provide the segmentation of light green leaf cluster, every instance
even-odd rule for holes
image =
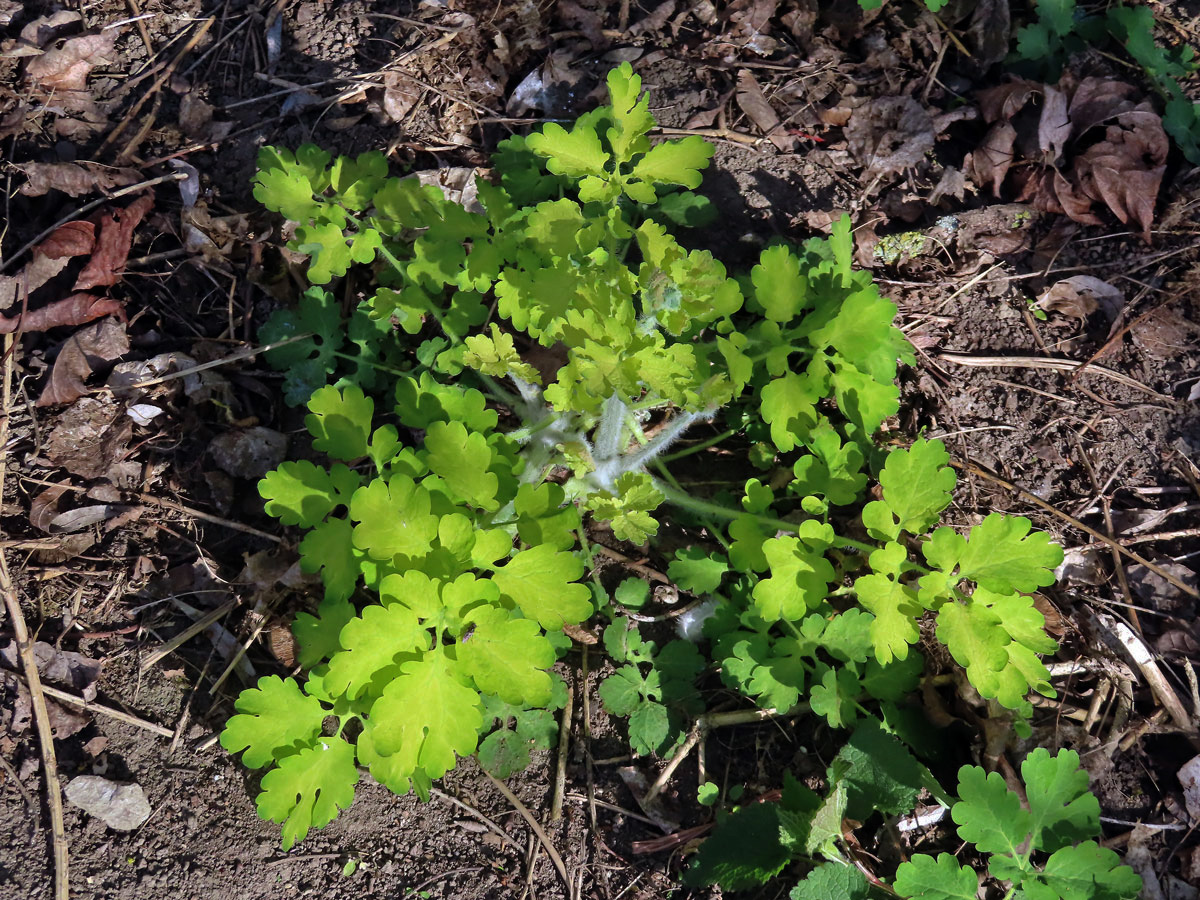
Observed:
[[[987,774],[979,767],[963,766],[959,773],[959,800],[950,810],[960,837],[988,856],[988,872],[1032,900],[1132,900],[1141,892],[1142,880],[1130,867],[1120,865],[1116,852],[1099,846],[1094,839],[1100,834],[1099,807],[1096,797],[1088,791],[1088,776],[1074,751],[1064,749],[1053,755],[1039,747],[1021,765],[1027,807],[998,772]],[[900,896],[922,900],[971,900],[977,891],[977,875],[946,853],[936,859],[920,853],[899,867],[894,888]],[[1035,854],[1046,855],[1044,863],[1035,861]]]
[[[610,72],[607,79],[610,104],[580,118],[569,131],[553,122],[525,140],[527,148],[545,158],[549,172],[579,180],[579,197],[585,202],[613,202],[623,195],[638,203],[653,204],[658,200],[656,185],[677,185],[692,189],[700,185],[700,171],[706,167],[715,148],[696,136],[661,143],[652,147],[647,136],[656,123],[649,111],[649,99],[641,94],[641,79],[627,62]]]
[[[310,462],[285,463],[259,483],[268,513],[310,530],[300,546],[302,569],[321,574],[327,594],[316,615],[301,614],[294,627],[301,663],[311,670],[305,685],[271,676],[242,694],[222,736],[223,745],[253,767],[273,766],[262,782],[259,813],[282,824],[285,847],[329,821],[352,800],[359,764],[392,790],[427,792],[429,784],[479,748],[480,737],[499,721],[501,733],[488,744],[488,758],[500,771],[510,771],[535,746],[542,746],[551,710],[562,706],[561,682],[549,674],[557,653],[546,633],[586,619],[592,611],[588,588],[578,583],[584,564],[569,551],[575,542],[537,543],[526,549],[514,546],[514,531],[562,535],[561,487],[518,485],[507,440],[492,430],[497,419],[476,393],[426,380],[406,379],[397,388],[394,412],[399,425],[424,433],[419,446],[402,446],[395,424],[376,425],[375,401],[355,386],[322,388],[311,395],[306,423],[318,450],[348,462],[368,458],[375,471],[370,477],[339,462],[327,469]],[[513,509],[521,494],[520,529],[495,526],[501,506]],[[348,601],[364,582],[378,599],[358,610]],[[347,725],[360,722],[357,740],[348,739]]]
[[[1045,634],[1043,617],[1025,593],[1050,584],[1064,553],[1045,533],[1031,532],[1030,520],[992,513],[964,537],[951,528],[936,528],[920,546],[929,569],[917,579],[918,566],[909,562],[904,535],[922,538],[950,502],[955,477],[942,442],[918,440],[907,450],[893,450],[879,476],[883,499],[866,504],[862,519],[871,537],[888,542],[869,556],[871,573],[857,577],[854,588],[860,603],[875,615],[871,630],[877,660],[903,659],[919,638],[918,619],[928,611],[937,613],[937,634],[983,697],[997,699],[1003,706],[1028,713],[1027,693],[1032,689],[1052,697],[1048,674],[1038,655],[1055,652],[1057,644]]]

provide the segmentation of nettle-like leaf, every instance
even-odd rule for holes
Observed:
[[[671,641],[659,650],[653,641],[645,641],[627,619],[616,619],[605,631],[605,646],[615,661],[627,663],[600,683],[599,694],[606,710],[611,714],[628,718],[629,740],[636,753],[666,753],[680,741],[693,716],[704,708],[693,682],[706,665],[697,648],[688,641]]]
[[[1063,750],[1052,756],[1045,748],[1037,748],[1026,758],[1021,767],[1028,809],[999,773],[985,774],[979,767],[963,766],[959,773],[959,798],[951,810],[960,837],[988,855],[988,869],[995,878],[1011,882],[1023,895],[1038,900],[1076,900],[1083,897],[1110,900],[1133,900],[1143,887],[1139,875],[1120,863],[1116,853],[1098,846],[1093,839],[1100,831],[1098,799],[1088,791],[1088,777],[1074,751]],[[968,900],[976,895],[977,877],[946,853],[935,859],[919,854],[898,868],[895,889],[902,897]],[[1039,852],[1051,854],[1040,867],[1032,855]]]

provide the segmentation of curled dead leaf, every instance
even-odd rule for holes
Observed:
[[[1159,121],[1156,127],[1148,125],[1131,130],[1116,126],[1108,126],[1104,140],[1087,149],[1075,162],[1075,173],[1082,192],[1093,200],[1105,204],[1122,223],[1136,223],[1141,227],[1143,239],[1149,242],[1155,203],[1164,172],[1167,149],[1166,136]]]
[[[981,187],[990,186],[994,196],[1000,197],[1000,188],[1014,160],[1014,146],[1016,138],[1016,130],[1006,119],[992,125],[980,146],[970,154],[968,164],[974,181]]]
[[[24,313],[19,313],[10,317],[0,316],[0,334],[12,333],[18,330],[25,332],[35,332],[46,331],[52,328],[85,324],[107,315],[113,315],[125,321],[124,305],[119,301],[101,297],[85,292],[78,292],[66,298]]]
[[[104,211],[99,216],[99,231],[92,257],[76,282],[75,289],[80,291],[99,286],[111,286],[121,279],[132,242],[133,230],[154,205],[153,194],[147,193],[141,195],[123,209],[119,208]]]
[[[48,382],[36,404],[40,407],[70,403],[89,392],[84,381],[97,370],[105,367],[130,350],[124,322],[111,318],[106,318],[75,333],[65,341],[54,363]]]
[[[26,76],[31,85],[45,93],[66,91],[83,92],[87,87],[87,77],[93,68],[99,65],[108,65],[114,62],[113,52],[118,31],[109,28],[96,34],[88,34],[67,38],[57,46],[47,50],[41,55],[31,59],[26,65]]]
[[[736,103],[764,135],[781,151],[788,152],[794,149],[796,144],[795,139],[782,130],[780,119],[771,106],[753,74],[747,68],[738,71],[737,80]]]
[[[1087,275],[1078,275],[1058,281],[1039,296],[1035,305],[1048,312],[1058,312],[1074,318],[1084,319],[1100,307],[1111,322],[1125,305],[1124,294],[1113,285],[1096,277]]]

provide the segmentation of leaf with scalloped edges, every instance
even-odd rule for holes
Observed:
[[[861,449],[854,442],[843,443],[840,435],[830,424],[823,423],[812,430],[805,443],[809,452],[796,460],[793,469],[795,477],[789,486],[790,490],[806,498],[820,495],[833,505],[853,504],[866,484],[867,476],[862,470],[865,460]]]
[[[279,766],[266,774],[261,781],[262,790],[257,799],[259,817],[282,824],[282,847],[285,851],[307,836],[310,829],[324,827],[353,802],[355,786],[359,776],[355,761],[354,747],[338,737],[325,737],[317,740],[314,745],[280,761]]]
[[[266,500],[264,510],[287,525],[311,528],[323,521],[336,506],[348,503],[351,495],[361,484],[361,476],[342,464],[336,464],[330,471],[306,460],[296,462],[284,461],[278,468],[267,473],[258,483],[259,494]]]
[[[328,284],[335,276],[339,277],[346,274],[352,261],[350,250],[341,226],[335,223],[318,222],[314,224],[298,226],[295,231],[295,239],[289,243],[290,247],[309,256],[311,260],[307,273],[308,279],[314,284],[321,285]]]
[[[763,552],[770,566],[770,577],[762,580],[754,588],[753,595],[757,611],[767,622],[799,620],[826,599],[830,584],[837,576],[830,562],[820,553],[812,550],[795,537],[770,538],[763,543]]]
[[[628,162],[637,154],[646,152],[649,148],[649,142],[645,135],[655,126],[655,120],[649,110],[649,95],[641,95],[642,81],[627,61],[609,71],[606,80],[613,123],[606,135],[618,164]]]
[[[782,377],[774,379],[760,390],[760,408],[763,418],[770,426],[771,437],[777,448],[785,452],[793,450],[805,440],[819,420],[815,405],[822,399],[812,380],[805,375],[796,373],[788,373]]]
[[[431,514],[431,494],[406,475],[394,475],[389,480],[375,479],[356,491],[351,501],[350,516],[356,523],[353,535],[354,546],[365,551],[372,559],[387,560],[398,554],[409,556],[420,556],[427,553],[437,533],[438,516]]]
[[[566,503],[565,492],[561,486],[552,482],[544,482],[538,485],[520,484],[514,500],[514,509],[518,517],[517,528],[521,540],[530,545],[548,544],[559,550],[569,550],[576,545],[581,521],[578,509],[575,505]]]
[[[503,599],[519,608],[526,617],[536,620],[545,630],[559,630],[566,624],[576,624],[588,618],[593,611],[588,588],[576,582],[583,574],[583,563],[571,553],[556,550],[550,545],[539,545],[529,549],[520,551],[503,566],[496,568],[492,579],[499,588]]]
[[[456,765],[456,756],[467,756],[475,751],[483,721],[479,692],[463,683],[457,668],[442,649],[436,649],[420,659],[403,663],[399,673],[384,689],[380,697],[371,707],[372,738],[376,751],[382,755],[395,757],[396,771],[406,776],[419,768],[432,778],[439,778]]]
[[[347,519],[333,518],[320,523],[302,540],[299,546],[302,571],[311,574],[319,571],[326,589],[326,599],[347,599],[352,595],[360,576],[359,558],[356,554],[352,540],[353,527]]]
[[[310,669],[342,649],[339,639],[341,629],[357,614],[354,606],[346,600],[334,597],[321,600],[315,616],[307,612],[299,612],[291,625],[298,649],[296,661],[303,669]]]
[[[308,406],[311,411],[305,418],[305,424],[313,438],[314,448],[334,458],[350,462],[366,456],[374,411],[374,401],[365,395],[360,387],[352,385],[340,390],[330,385],[317,391],[309,398]]]
[[[424,445],[424,458],[431,471],[441,477],[456,497],[466,503],[490,511],[497,509],[499,505],[496,496],[499,486],[498,475],[488,470],[493,461],[493,453],[485,436],[478,432],[470,431],[460,422],[433,422],[427,428]]]
[[[331,186],[345,205],[356,211],[366,210],[370,205],[376,193],[384,183],[388,173],[388,167],[385,155],[380,151],[369,151],[361,154],[353,160],[348,157],[338,157],[330,170]]]
[[[907,657],[910,645],[916,644],[920,636],[917,620],[924,612],[916,590],[900,580],[901,567],[907,560],[907,550],[901,543],[891,542],[871,553],[869,559],[872,572],[855,579],[854,590],[860,604],[874,615],[870,630],[876,659],[883,664]]]
[[[531,133],[525,140],[526,147],[546,159],[546,166],[551,173],[576,178],[591,176],[607,179],[605,168],[611,157],[604,149],[593,125],[577,125],[569,132],[557,123],[547,123],[540,132]]]
[[[320,735],[326,710],[319,700],[303,692],[297,681],[272,675],[260,678],[256,687],[243,690],[234,704],[238,714],[229,719],[220,737],[221,746],[233,754],[243,751],[242,762],[250,768],[260,768],[310,742]]]
[[[996,592],[1032,591],[1055,582],[1054,570],[1063,560],[1063,550],[1044,532],[1030,532],[1031,523],[1027,518],[991,513],[964,538],[947,528],[937,529],[923,551],[930,565],[948,576],[951,585],[963,578],[974,580],[983,587]]]
[[[398,659],[421,653],[429,649],[430,633],[410,609],[402,605],[394,604],[389,606],[369,606],[345,625],[340,633],[339,642],[342,649],[331,657],[324,681],[326,688],[335,694],[344,694],[351,700],[367,691],[378,677],[387,675]]]
[[[472,431],[486,433],[496,428],[498,413],[486,407],[486,399],[480,391],[470,388],[441,384],[429,372],[422,372],[418,379],[408,375],[397,380],[395,392],[395,413],[403,424],[413,429],[426,429],[434,422],[460,422]]]
[[[584,506],[598,521],[608,521],[617,539],[641,545],[658,532],[658,523],[650,514],[663,503],[664,496],[655,486],[651,477],[646,472],[625,472],[616,479],[614,492],[598,490],[588,495]]]
[[[641,181],[640,185],[626,183],[625,192],[634,199],[644,203],[653,203],[657,201],[657,194],[650,185],[657,184],[679,185],[690,189],[698,187],[702,180],[701,171],[707,167],[715,149],[714,145],[695,135],[680,139],[667,141],[654,145],[634,166],[630,177]]]
[[[758,263],[751,271],[751,280],[755,288],[753,296],[758,307],[762,309],[768,319],[784,324],[789,322],[809,305],[808,290],[808,277],[802,273],[801,261],[788,247],[780,245],[763,250]]]
[[[475,629],[458,642],[458,658],[464,672],[470,676],[481,691],[495,694],[508,703],[541,706],[549,701],[551,694],[551,678],[547,671],[555,662],[555,651],[536,622],[530,619],[515,618],[510,611],[493,607],[482,607],[468,614],[467,618]]]
[[[863,520],[874,538],[884,540],[896,540],[901,530],[919,536],[937,523],[941,512],[950,504],[957,479],[954,470],[948,466],[949,456],[942,441],[918,439],[908,448],[891,450],[879,476],[883,499],[868,504],[863,513]]]
[[[944,852],[936,858],[918,853],[898,867],[894,888],[900,896],[917,900],[975,900],[979,889],[978,876],[970,868],[960,865],[953,855]]]

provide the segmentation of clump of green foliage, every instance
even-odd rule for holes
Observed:
[[[325,597],[294,623],[304,679],[266,677],[239,697],[221,741],[251,768],[265,768],[257,808],[282,826],[286,848],[352,803],[360,765],[391,790],[427,796],[432,783],[470,754],[501,777],[518,770],[552,741],[565,688],[551,668],[569,644],[562,629],[600,613],[610,619],[603,642],[617,669],[599,688],[606,709],[627,719],[636,752],[668,752],[705,705],[697,680],[715,666],[724,682],[764,708],[806,710],[853,734],[829,775],[829,798],[791,786],[779,808],[745,807],[755,820],[786,815],[794,831],[766,868],[778,872],[796,854],[840,859],[841,817],[909,810],[920,786],[947,797],[893,734],[914,734],[901,701],[923,674],[919,623],[927,619],[975,688],[1028,735],[1029,690],[1053,695],[1040,655],[1057,649],[1027,593],[1052,582],[1063,551],[1023,518],[993,514],[965,533],[938,524],[956,482],[941,442],[922,440],[884,453],[873,438],[898,407],[897,364],[910,352],[870,274],[853,270],[849,220],[836,223],[829,238],[767,247],[746,277],[732,277],[709,252],[685,249],[670,232],[712,212],[697,188],[713,147],[696,137],[651,145],[652,116],[639,79],[626,63],[608,75],[609,103],[575,122],[503,142],[494,162],[500,184],[477,180],[480,209],[470,211],[413,178],[393,177],[380,153],[333,159],[315,147],[262,150],[254,196],[295,223],[292,248],[309,256],[309,289],[295,312],[277,313],[262,331],[265,341],[287,341],[267,358],[286,372],[286,398],[306,405],[313,444],[330,462],[286,462],[259,483],[268,513],[307,532],[299,546],[302,568],[321,577]],[[611,598],[591,569],[589,528],[606,527],[620,540],[654,545],[664,502],[677,526],[702,528],[712,541],[678,550],[666,571],[679,590],[716,604],[704,627],[709,653],[682,639],[657,646],[620,613],[646,603],[645,583],[627,579]],[[680,484],[666,462],[718,443],[770,474],[762,480],[731,468],[723,490],[706,500]],[[322,286],[353,272],[364,299],[347,317]],[[695,877],[738,886],[744,879],[702,859]],[[666,452],[700,427],[711,435],[693,448]],[[880,499],[862,502],[873,480]]]

